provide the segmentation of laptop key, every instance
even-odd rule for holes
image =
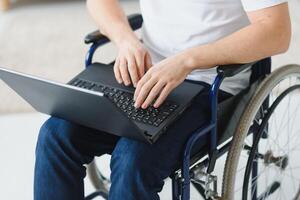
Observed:
[[[91,90],[94,86],[95,88],[95,84],[91,84],[89,88],[87,89]]]
[[[154,126],[158,127],[160,125],[156,122],[152,123],[154,124]]]
[[[77,79],[70,84],[74,86],[75,86],[79,85],[82,81],[79,79]]]
[[[99,92],[103,92],[103,90],[101,86],[97,86],[97,85],[93,87],[92,90],[95,91]]]

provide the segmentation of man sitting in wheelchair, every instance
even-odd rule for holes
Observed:
[[[143,17],[142,40],[138,38],[131,28],[124,13],[117,0],[87,0],[88,9],[100,30],[106,36],[118,47],[118,53],[114,66],[115,79],[121,84],[132,85],[136,88],[134,96],[135,107],[145,109],[154,101],[153,107],[159,107],[164,101],[170,92],[185,80],[196,81],[204,85],[206,89],[195,98],[191,105],[157,142],[152,145],[87,128],[64,120],[52,117],[41,127],[36,150],[36,157],[34,187],[34,200],[84,200],[84,185],[83,180],[86,174],[85,164],[92,162],[95,156],[100,156],[104,154],[111,154],[111,184],[108,199],[113,200],[150,200],[159,199],[158,193],[163,189],[164,181],[178,167],[178,163],[182,158],[183,149],[191,133],[206,122],[210,118],[209,105],[209,95],[210,86],[216,76],[216,66],[237,63],[248,63],[287,51],[290,42],[291,28],[288,7],[286,0],[155,0],[140,0],[141,12]],[[234,76],[224,80],[221,86],[218,98],[219,102],[223,101],[248,87],[251,74],[251,70],[247,69]],[[197,142],[195,152],[205,145],[207,141],[202,140]]]

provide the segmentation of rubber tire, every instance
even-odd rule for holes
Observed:
[[[262,104],[265,99],[276,85],[282,80],[286,77],[292,74],[300,74],[300,65],[287,65],[274,71],[263,80],[259,85],[257,89],[254,93],[248,105],[244,110],[234,134],[232,140],[232,144],[229,149],[226,160],[222,184],[222,200],[234,200],[234,193],[236,174],[237,169],[240,155],[243,148],[245,138],[246,138],[249,129],[258,111]]]
[[[96,163],[95,158],[87,167],[87,173],[90,180],[92,184],[96,190],[101,192],[106,195],[105,196],[105,197],[108,196],[109,190],[109,188],[107,184],[109,184],[109,180],[105,178],[99,170]]]

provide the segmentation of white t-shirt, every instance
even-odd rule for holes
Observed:
[[[287,0],[140,0],[141,11],[144,21],[142,29],[142,38],[152,57],[153,63],[156,63],[165,58],[191,47],[216,41],[250,24],[246,12],[260,9],[280,4]],[[232,94],[236,94],[241,90],[247,87],[249,83],[250,73],[249,69],[231,78],[226,78],[221,85],[221,89]],[[216,75],[216,68],[212,68],[201,70],[193,70],[186,79],[203,81],[211,84]]]

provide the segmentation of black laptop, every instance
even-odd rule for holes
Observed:
[[[30,104],[34,108],[38,111],[47,114],[77,123],[92,128],[112,134],[151,143],[155,142],[189,105],[194,97],[203,89],[202,85],[191,83],[186,81],[181,84],[171,93],[163,104],[158,109],[151,106],[146,109],[135,109],[133,100],[134,88],[122,85],[115,80],[113,72],[113,67],[110,65],[95,63],[90,66],[75,77],[70,82],[66,84],[59,83],[36,77],[7,69],[0,68],[0,78]]]

